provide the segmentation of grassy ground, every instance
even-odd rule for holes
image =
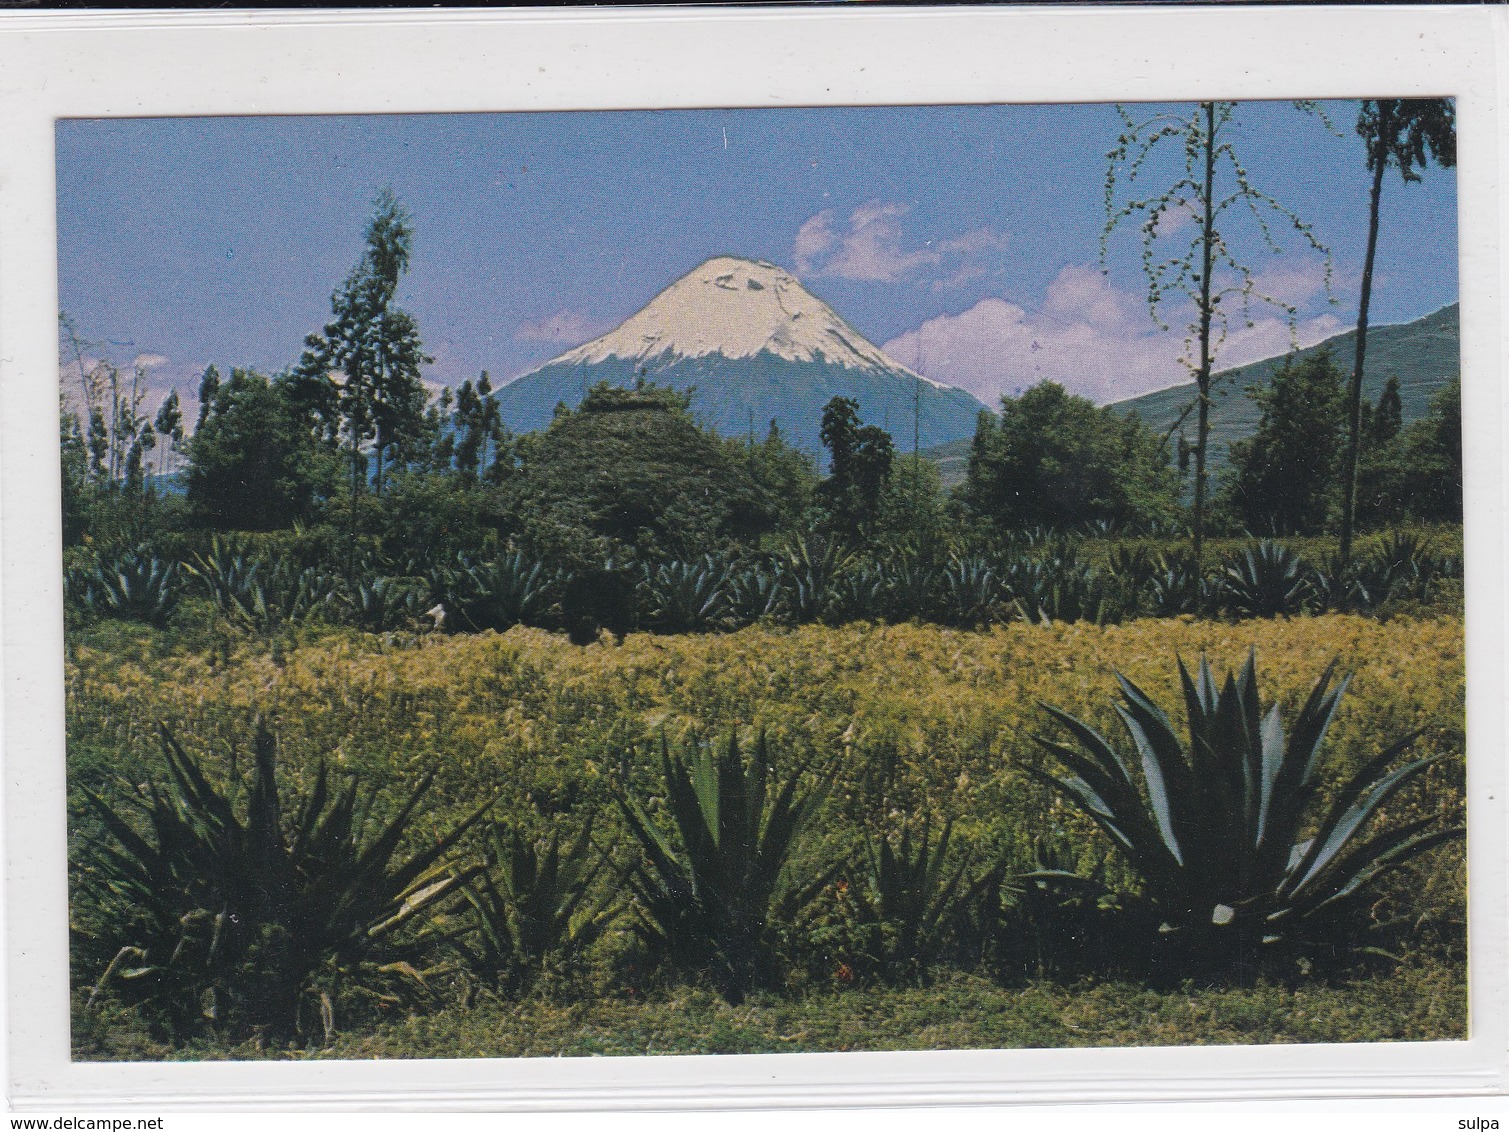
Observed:
[[[1037,984],[1008,989],[982,978],[957,973],[926,988],[815,993],[798,999],[756,998],[734,1008],[707,991],[682,989],[640,1002],[612,999],[566,1004],[535,1001],[516,1003],[484,998],[468,1010],[459,1007],[382,1025],[370,1033],[339,1036],[328,1048],[273,1056],[342,1059],[637,1055],[1301,1043],[1449,1040],[1466,1039],[1465,982],[1460,972],[1439,965],[1418,965],[1347,985],[1179,990],[1165,993],[1125,983]],[[75,1057],[91,1059],[204,1059],[270,1056],[257,1048],[201,1045],[175,1050],[151,1042],[127,1022],[77,1035]]]
[[[624,774],[643,791],[656,789],[648,738],[763,728],[783,760],[818,758],[831,787],[827,811],[799,869],[853,852],[859,837],[887,815],[929,813],[954,818],[961,842],[1023,852],[1044,832],[1068,841],[1090,862],[1105,856],[1103,837],[1029,774],[1043,757],[1032,736],[1049,728],[1041,704],[1059,705],[1114,733],[1114,672],[1126,673],[1179,716],[1174,658],[1209,655],[1218,672],[1257,650],[1262,694],[1292,714],[1322,669],[1336,657],[1355,674],[1324,757],[1334,781],[1404,733],[1423,728],[1416,750],[1448,756],[1389,806],[1389,825],[1428,815],[1448,824],[1460,819],[1465,677],[1460,616],[1377,619],[1343,616],[1243,622],[1148,620],[1114,626],[1013,624],[975,633],[912,625],[748,629],[723,636],[658,637],[641,633],[580,648],[537,629],[452,637],[307,631],[271,643],[206,627],[178,635],[113,624],[83,630],[70,639],[68,718],[70,783],[118,795],[120,784],[162,777],[155,730],[162,721],[220,777],[245,767],[253,717],[272,723],[286,774],[305,781],[321,759],[398,793],[431,768],[439,775],[415,837],[427,837],[496,792],[500,813],[540,822],[597,809],[605,842],[616,835],[602,785],[609,772]],[[1117,982],[1011,987],[948,971],[925,990],[812,989],[731,1008],[708,993],[670,990],[635,1002],[618,986],[589,1001],[498,1002],[487,997],[341,1036],[324,1057],[430,1057],[1396,1040],[1465,1037],[1463,968],[1427,948],[1393,973],[1345,984],[1161,992]],[[1465,883],[1459,844],[1398,879],[1394,909],[1451,936],[1463,923]],[[130,1014],[77,1015],[76,1057],[258,1056],[256,1049],[190,1045],[175,1052],[148,1040]],[[75,796],[70,829],[74,871],[87,868],[101,836]],[[77,971],[78,986],[87,988],[99,972]]]

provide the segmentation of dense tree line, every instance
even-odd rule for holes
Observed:
[[[516,437],[504,425],[489,373],[429,400],[419,379],[426,358],[417,322],[394,302],[411,254],[413,225],[401,204],[387,191],[377,197],[360,261],[332,295],[332,320],[307,339],[300,364],[278,375],[209,366],[201,378],[197,427],[187,437],[176,390],[151,420],[143,409],[145,374],[94,361],[65,318],[65,351],[80,372],[83,412],[64,410],[60,435],[65,543],[132,546],[163,530],[272,531],[296,525],[323,531],[332,567],[355,571],[359,548],[376,547],[392,562],[520,548],[572,575],[595,625],[609,624],[631,568],[718,555],[774,553],[794,538],[817,533],[848,552],[910,553],[939,567],[963,547],[1025,531],[1109,530],[1176,534],[1190,521],[1188,470],[1135,414],[1119,413],[1047,382],[1000,401],[999,413],[981,413],[962,486],[946,493],[935,465],[913,454],[900,455],[886,430],[864,421],[857,401],[835,396],[822,413],[823,460],[789,445],[773,420],[764,438],[731,439],[702,426],[693,412],[694,396],[641,381],[632,389],[599,385],[540,432]],[[1262,413],[1255,435],[1237,444],[1207,522],[1231,532],[1305,534],[1334,529],[1344,507],[1349,409],[1345,376],[1325,351],[1287,362],[1269,385],[1249,391]],[[1368,527],[1415,519],[1450,521],[1461,516],[1460,386],[1443,389],[1425,418],[1404,428],[1397,381],[1389,382],[1377,404],[1362,403],[1356,516]],[[149,472],[181,465],[182,496],[156,490]]]
[[[1350,458],[1348,382],[1328,350],[1287,360],[1270,383],[1247,391],[1262,411],[1255,435],[1233,444],[1221,499],[1227,525],[1263,535],[1316,534],[1344,526]],[[1358,471],[1355,515],[1368,528],[1414,519],[1436,523],[1462,520],[1462,457],[1459,377],[1442,388],[1432,400],[1425,416],[1405,428],[1397,377],[1389,377],[1376,404],[1363,399],[1359,411]]]

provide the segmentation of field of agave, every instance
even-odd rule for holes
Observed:
[[[1178,558],[1140,546],[1048,545],[908,576],[906,562],[868,563],[813,540],[762,564],[665,563],[633,582],[635,623],[579,646],[559,631],[566,582],[517,554],[330,587],[222,543],[184,562],[76,566],[67,674],[76,1056],[253,1054],[375,1041],[384,1054],[452,1054],[470,1043],[420,1040],[508,1002],[533,1011],[606,1012],[604,1049],[636,1053],[632,1035],[690,992],[734,1008],[795,1010],[814,1033],[861,1002],[997,1003],[1104,1002],[1110,986],[1181,1003],[1194,994],[1339,994],[1415,1021],[1414,1038],[1459,1036],[1465,1023],[1464,700],[1463,629],[1454,561],[1408,535],[1381,540],[1340,580],[1274,544],[1230,548],[1220,570],[1175,583]],[[1301,1040],[1362,1040],[1377,1033],[1372,1013],[1337,1009],[1335,1026]],[[864,1046],[863,1024],[830,1041],[769,1036],[782,1049]],[[1036,1041],[1008,1027],[948,1039],[957,1045]],[[458,633],[413,627],[430,602],[446,608],[445,628],[501,629]],[[875,1034],[876,1049],[930,1044],[926,1034]],[[916,602],[860,618],[845,601]],[[1193,1019],[1175,1040],[1223,1040]]]
[[[208,601],[220,617],[264,635],[290,625],[322,621],[376,632],[417,626],[426,619],[451,631],[505,630],[515,625],[570,630],[581,643],[603,628],[671,633],[732,631],[750,624],[839,624],[855,620],[924,622],[969,629],[1015,620],[1114,623],[1137,617],[1262,617],[1331,612],[1369,612],[1461,593],[1460,530],[1433,534],[1402,530],[1381,535],[1348,563],[1327,548],[1310,560],[1294,547],[1271,540],[1228,544],[1223,554],[1204,563],[1152,539],[1094,539],[1036,531],[945,554],[936,547],[902,546],[889,553],[857,552],[822,534],[790,540],[773,554],[704,555],[695,561],[608,562],[587,577],[509,546],[484,559],[468,555],[396,561],[374,550],[342,556],[315,545],[218,536],[177,556],[146,547],[105,555],[76,552],[65,574],[67,607],[75,619],[121,618],[166,627],[185,600]]]

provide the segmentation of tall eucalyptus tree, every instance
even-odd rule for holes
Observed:
[[[399,279],[408,270],[412,244],[412,218],[388,188],[379,193],[365,231],[366,247],[361,260],[331,297],[332,319],[320,333],[308,335],[302,360],[292,376],[291,387],[297,402],[318,422],[331,440],[343,439],[347,447],[353,496],[363,493],[367,477],[367,445],[375,461],[373,488],[381,495],[390,461],[420,431],[426,400],[419,367],[431,361],[423,352],[416,320],[393,303]]]

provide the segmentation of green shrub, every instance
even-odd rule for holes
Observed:
[[[468,877],[446,859],[463,832],[486,810],[485,806],[407,858],[399,853],[416,808],[431,783],[428,776],[375,833],[372,796],[360,800],[357,781],[334,790],[322,764],[309,793],[300,799],[280,798],[273,737],[260,725],[254,740],[255,767],[242,812],[163,728],[160,736],[170,782],[134,788],[128,796],[132,817],[86,789],[84,798],[115,841],[96,850],[98,864],[85,879],[85,889],[103,911],[104,937],[90,942],[117,951],[95,985],[92,999],[107,991],[147,1007],[165,1031],[177,1038],[205,1027],[233,1041],[256,1035],[275,1041],[334,1033],[337,999],[347,986],[369,990],[397,975],[421,982],[419,943],[396,938]]]
[[[643,855],[627,876],[635,931],[653,954],[682,972],[705,975],[725,998],[735,1003],[774,976],[773,934],[778,925],[789,920],[826,882],[831,871],[802,885],[788,883],[786,866],[821,802],[822,790],[806,786],[801,768],[774,782],[767,741],[761,733],[746,760],[734,734],[721,749],[691,739],[684,755],[673,754],[663,735],[659,752],[665,807],[674,836],[661,828],[641,802],[620,791],[616,799],[628,829]]]
[[[1137,686],[1118,675],[1123,699],[1116,709],[1141,759],[1144,793],[1138,789],[1125,757],[1089,726],[1055,707],[1046,710],[1075,736],[1079,749],[1039,739],[1071,773],[1064,778],[1037,772],[1052,787],[1081,808],[1118,847],[1141,878],[1181,973],[1256,971],[1266,953],[1295,952],[1310,960],[1343,954],[1357,947],[1375,882],[1415,856],[1463,833],[1459,828],[1427,832],[1432,816],[1400,824],[1363,840],[1361,832],[1400,788],[1435,760],[1426,757],[1393,767],[1416,734],[1391,743],[1337,791],[1327,812],[1316,822],[1325,786],[1317,775],[1322,744],[1349,680],[1331,688],[1334,663],[1319,678],[1287,735],[1277,707],[1261,712],[1253,653],[1237,677],[1229,673],[1220,689],[1203,659],[1195,679],[1179,664],[1188,718],[1189,744],[1181,744],[1167,715]]]

